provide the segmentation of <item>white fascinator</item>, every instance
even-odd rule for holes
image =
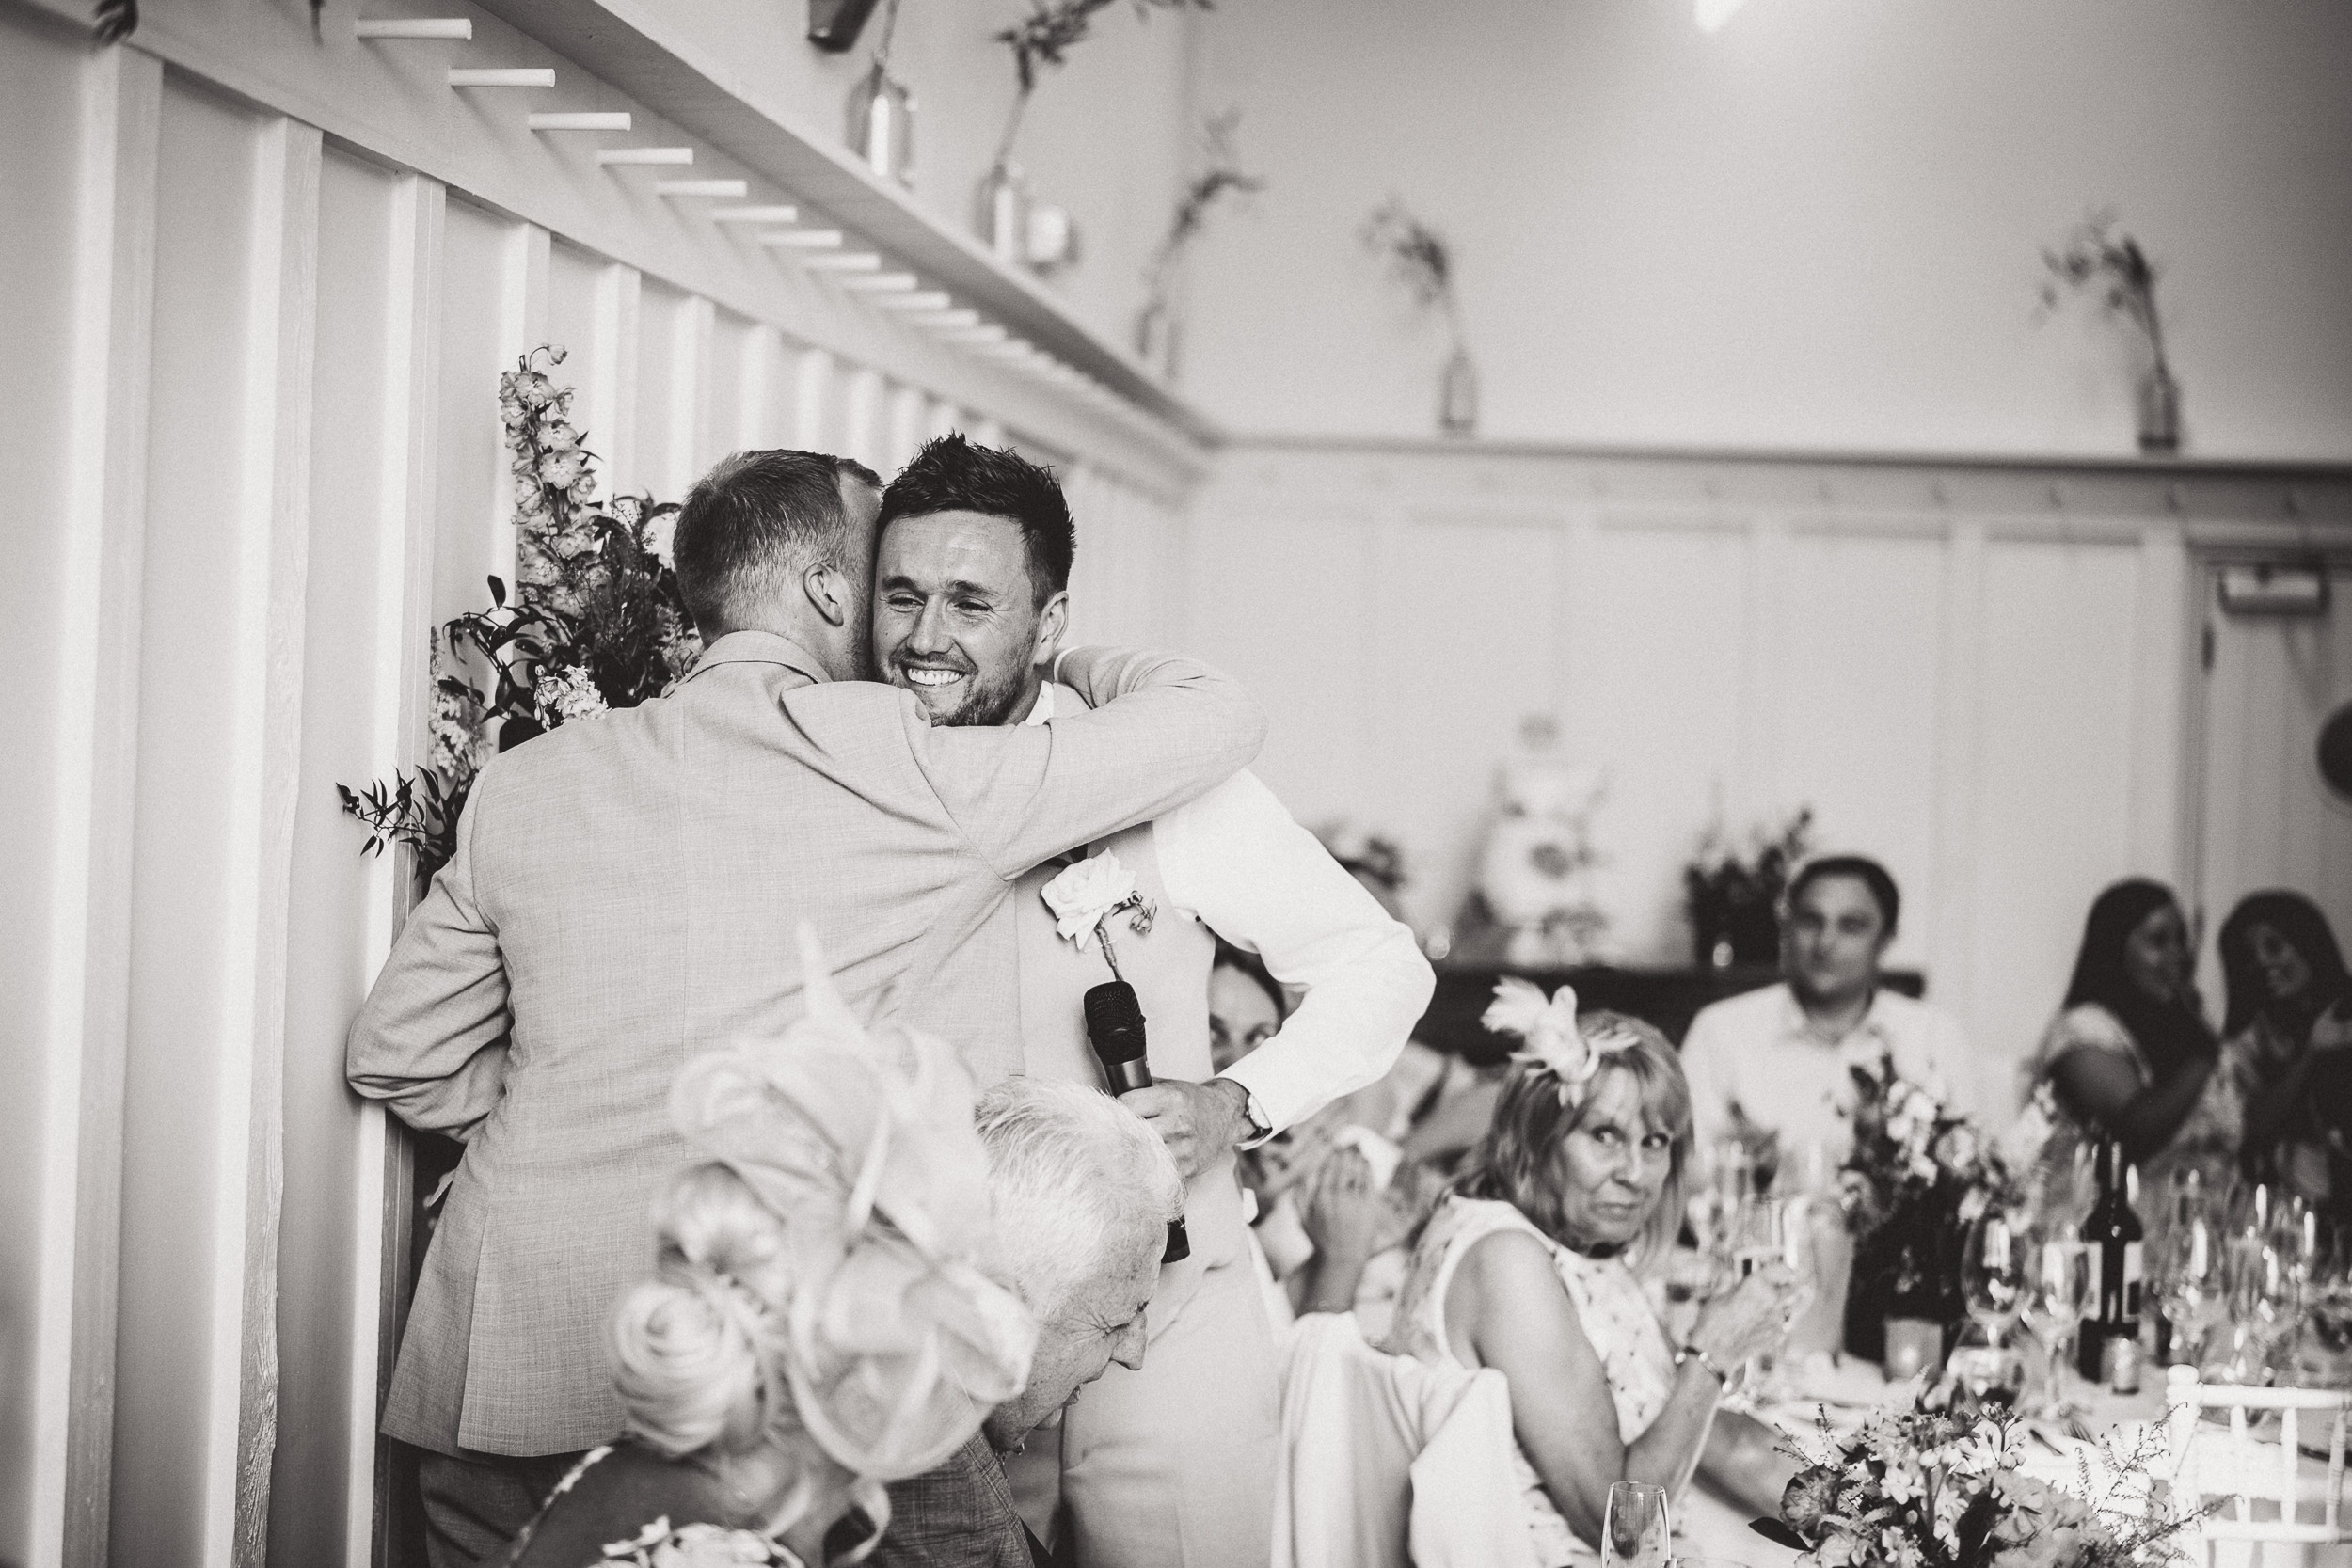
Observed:
[[[1525,1049],[1512,1053],[1510,1060],[1531,1066],[1556,1078],[1562,1105],[1578,1106],[1607,1056],[1639,1043],[1631,1032],[1611,1026],[1589,1037],[1578,1022],[1578,999],[1572,988],[1564,984],[1548,998],[1539,987],[1517,976],[1499,979],[1494,998],[1481,1019],[1490,1032],[1517,1036],[1526,1042]]]

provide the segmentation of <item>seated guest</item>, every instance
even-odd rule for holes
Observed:
[[[980,1271],[990,1255],[989,1163],[972,1125],[973,1086],[957,1053],[944,1042],[899,1028],[863,1029],[841,1002],[812,949],[804,958],[810,1013],[777,1038],[712,1051],[689,1060],[671,1089],[670,1118],[702,1160],[675,1175],[655,1207],[656,1271],[624,1295],[612,1316],[612,1355],[627,1435],[587,1454],[556,1489],[506,1560],[515,1568],[577,1568],[614,1560],[822,1565],[833,1527],[850,1521],[853,1541],[891,1523],[884,1483],[931,1469],[968,1442],[993,1409],[1029,1383],[1036,1329],[1022,1303]]]
[[[2042,1171],[2051,1174],[2080,1166],[2074,1151],[2087,1137],[2101,1133],[2121,1140],[2126,1160],[2137,1164],[2148,1200],[2138,1207],[2153,1240],[2171,1210],[2167,1198],[2174,1177],[2197,1169],[2216,1192],[2227,1184],[2240,1139],[2244,1109],[2231,1074],[2217,1071],[2220,1051],[2193,983],[2194,959],[2186,922],[2170,890],[2153,881],[2134,879],[2107,887],[2090,909],[2065,1000],[2029,1064],[2030,1083],[2050,1088],[2056,1126],[2042,1154]]]
[[[1168,1221],[1184,1212],[1184,1191],[1173,1158],[1143,1120],[1101,1091],[1065,1081],[1025,1076],[1007,1079],[982,1096],[977,1115],[995,1226],[997,1272],[1009,1283],[1039,1323],[1036,1349],[1026,1385],[990,1413],[980,1432],[943,1466],[890,1487],[890,1522],[870,1561],[885,1568],[1025,1568],[1048,1556],[1021,1522],[999,1455],[1017,1450],[1036,1428],[1056,1424],[1081,1390],[1113,1363],[1139,1369],[1145,1354],[1145,1307],[1158,1280]]]
[[[1397,1065],[1380,1082],[1334,1101],[1302,1124],[1245,1153],[1238,1168],[1254,1212],[1251,1238],[1257,1259],[1274,1288],[1268,1305],[1277,1323],[1289,1323],[1297,1313],[1355,1311],[1368,1339],[1384,1334],[1404,1261],[1400,1243],[1434,1200],[1438,1180],[1396,1142],[1413,1132],[1412,1101],[1424,1109],[1444,1101],[1451,1058],[1409,1041]],[[1288,998],[1256,956],[1220,942],[1210,978],[1212,1057],[1220,1072],[1277,1032],[1288,1011]],[[1410,1101],[1399,1087],[1419,1056],[1437,1065],[1414,1082]]]
[[[1876,861],[1841,854],[1814,859],[1798,869],[1788,889],[1783,919],[1783,983],[1710,1005],[1696,1015],[1681,1048],[1697,1134],[1704,1152],[1733,1136],[1758,1148],[1760,1167],[1769,1170],[1777,1159],[1800,1159],[1816,1167],[1808,1176],[1826,1178],[1851,1148],[1851,1067],[1883,1057],[1898,1075],[1915,1082],[1944,1085],[1967,1058],[1958,1023],[1943,1010],[1883,987],[1881,962],[1899,927],[1901,902],[1896,882]]]
[[[1796,1278],[1779,1263],[1758,1271],[1702,1307],[1688,1344],[1677,1352],[1654,1313],[1638,1274],[1670,1248],[1681,1221],[1692,1138],[1689,1091],[1674,1050],[1653,1027],[1608,1011],[1574,1016],[1573,996],[1564,991],[1508,1076],[1493,1125],[1427,1223],[1417,1243],[1387,1349],[1435,1364],[1500,1369],[1506,1376],[1531,1537],[1544,1568],[1595,1561],[1610,1487],[1618,1481],[1648,1481],[1679,1492],[1706,1445],[1726,1371],[1774,1343],[1796,1303]]]
[[[2324,1056],[2352,1044],[2352,980],[2325,915],[2310,899],[2291,891],[2252,894],[2238,904],[2220,929],[2217,943],[2226,984],[2225,1062],[2246,1100],[2241,1163],[2260,1180],[2274,1180],[2323,1210],[2331,1206],[2330,1142],[2319,1097],[2312,1092],[2312,1070]]]

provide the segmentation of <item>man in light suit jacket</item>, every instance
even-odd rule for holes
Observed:
[[[602,1348],[610,1304],[648,1260],[648,1206],[658,1180],[684,1154],[665,1111],[670,1080],[686,1056],[738,1034],[778,1029],[802,1012],[793,931],[804,920],[818,929],[845,995],[952,1040],[986,1077],[1020,1066],[1012,882],[1035,863],[1192,799],[1251,760],[1264,733],[1255,703],[1232,682],[1191,661],[1143,654],[1073,651],[1058,673],[1104,706],[1041,732],[935,730],[911,696],[856,677],[865,667],[877,481],[861,467],[813,453],[738,453],[694,487],[679,517],[675,545],[681,589],[707,644],[694,671],[666,698],[564,726],[498,757],[482,770],[458,828],[456,852],[405,926],[348,1038],[348,1080],[413,1126],[456,1135],[467,1145],[427,1256],[388,1396],[383,1431],[417,1447],[435,1568],[490,1560],[529,1518],[565,1456],[614,1437],[621,1422]]]
[[[1148,1058],[1157,1083],[1121,1097],[1163,1138],[1186,1180],[1190,1257],[1164,1266],[1150,1304],[1142,1360],[1111,1368],[1005,1465],[1025,1523],[1050,1546],[1085,1568],[1261,1568],[1271,1554],[1279,1395],[1276,1356],[1234,1177],[1234,1150],[1294,1126],[1337,1097],[1375,1083],[1394,1060],[1430,997],[1434,976],[1413,940],[1254,777],[1243,773],[1143,824],[1090,841],[1089,852],[1114,854],[1157,918],[1111,920],[1120,970],[1148,1018]],[[1074,524],[1053,475],[1020,457],[951,436],[930,443],[889,485],[875,574],[877,658],[887,678],[920,696],[936,724],[1052,728],[1092,700],[1054,676],[1075,543]],[[1020,931],[1021,1031],[1028,1073],[1104,1086],[1084,1024],[1088,990],[1112,977],[1099,943],[1083,951],[1062,936],[1041,893],[1062,868],[1044,864],[1022,879],[1013,914]],[[1215,1073],[1209,1048],[1208,989],[1216,936],[1261,955],[1276,978],[1306,994],[1279,1030],[1223,1073]]]

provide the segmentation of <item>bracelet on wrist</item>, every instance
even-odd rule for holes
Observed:
[[[1720,1387],[1728,1384],[1726,1372],[1715,1363],[1703,1349],[1694,1343],[1686,1345],[1676,1354],[1675,1363],[1678,1369],[1685,1361],[1695,1361],[1702,1370],[1713,1377]]]

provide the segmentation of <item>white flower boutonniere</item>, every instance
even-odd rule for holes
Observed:
[[[1056,918],[1058,934],[1084,952],[1099,938],[1114,976],[1119,974],[1116,954],[1107,927],[1110,917],[1123,911],[1134,911],[1127,924],[1136,936],[1148,936],[1156,918],[1156,906],[1142,898],[1134,876],[1112,853],[1107,852],[1073,863],[1046,884],[1041,895]]]

